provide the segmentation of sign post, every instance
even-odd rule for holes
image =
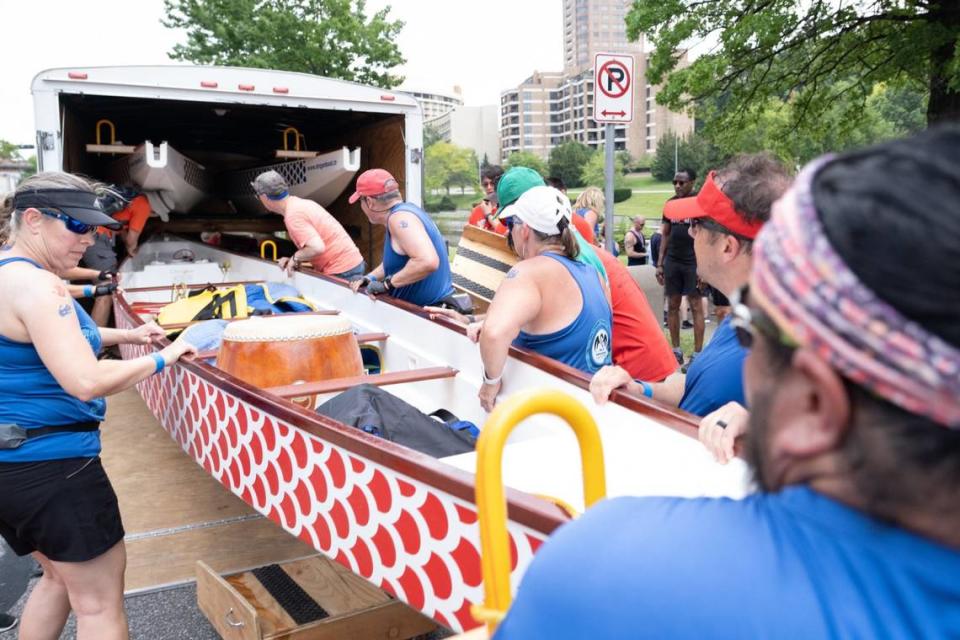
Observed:
[[[605,123],[605,199],[606,203],[605,220],[605,247],[613,254],[615,225],[614,214],[614,193],[613,182],[615,166],[614,156],[615,146],[615,125],[619,123],[627,124],[633,121],[634,90],[633,86],[634,74],[634,59],[632,55],[600,53],[595,56],[594,77],[593,118],[596,123]]]

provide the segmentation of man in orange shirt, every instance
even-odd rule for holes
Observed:
[[[98,228],[94,243],[86,251],[83,258],[83,265],[100,273],[99,280],[110,280],[116,273],[118,262],[115,233],[119,233],[129,256],[134,256],[138,253],[139,240],[152,210],[147,197],[127,187],[105,187],[99,199],[104,213],[123,223],[123,228],[118,232],[102,227]],[[113,298],[108,295],[96,296],[90,315],[98,326],[104,327],[108,326]]]
[[[268,211],[281,215],[291,241],[297,246],[297,250],[292,257],[279,259],[279,265],[289,275],[304,262],[310,262],[314,270],[325,274],[347,279],[365,274],[365,263],[359,250],[340,223],[320,205],[315,202],[290,195],[286,180],[277,172],[272,170],[259,174],[252,185],[262,204]]]

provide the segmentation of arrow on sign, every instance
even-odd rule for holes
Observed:
[[[603,110],[600,115],[607,116],[616,116],[623,117],[626,115],[625,111],[611,111]]]

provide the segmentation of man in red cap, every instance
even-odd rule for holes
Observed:
[[[364,286],[369,294],[387,294],[419,306],[444,304],[457,307],[453,294],[451,271],[445,242],[435,223],[423,209],[402,199],[397,180],[385,169],[370,169],[357,178],[356,191],[348,198],[351,204],[358,202],[371,224],[379,224],[386,227],[382,263],[366,275],[356,280],[350,285],[355,292]]]
[[[769,218],[772,205],[789,186],[791,179],[785,167],[769,153],[737,156],[718,172],[711,172],[697,197],[669,200],[663,213],[668,220],[689,222],[697,263],[697,276],[728,296],[748,281],[752,262],[752,242],[765,221]],[[728,319],[719,325],[710,342],[699,357],[691,363],[685,375],[677,373],[661,383],[636,382],[624,369],[615,366],[602,368],[591,381],[591,391],[598,402],[605,402],[614,389],[625,386],[630,392],[655,398],[699,416],[704,416],[732,402],[744,405],[742,367],[746,352],[738,343],[733,328]]]

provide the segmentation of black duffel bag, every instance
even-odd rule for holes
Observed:
[[[446,410],[441,409],[433,413],[434,417],[425,414],[403,400],[378,387],[368,384],[362,384],[332,398],[318,407],[316,412],[350,426],[438,458],[474,451],[476,439],[476,427],[471,423],[461,421]]]

